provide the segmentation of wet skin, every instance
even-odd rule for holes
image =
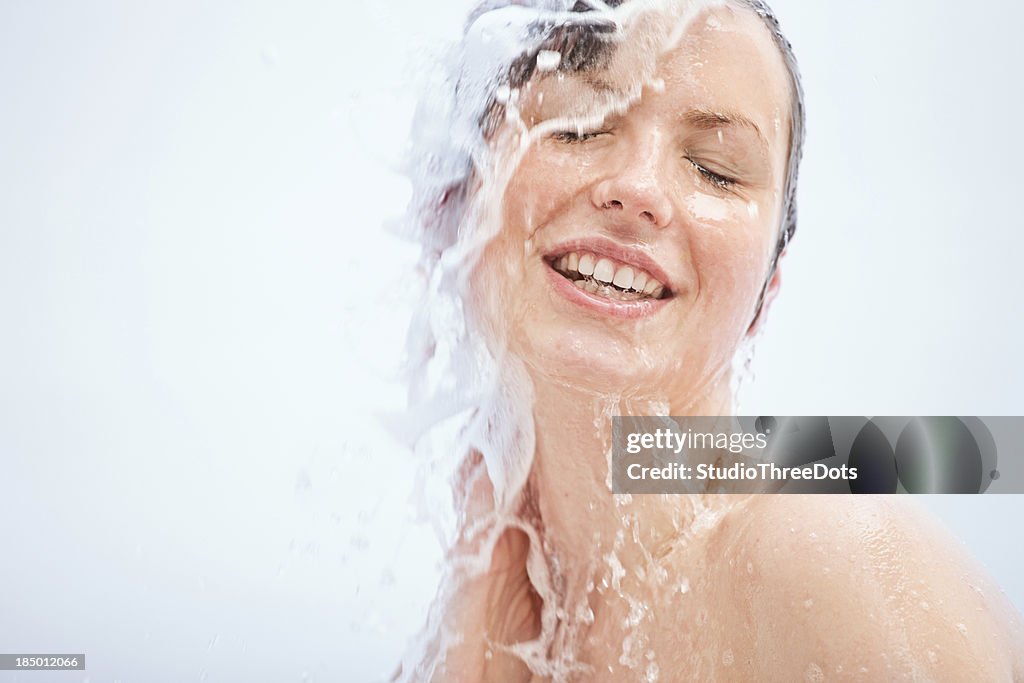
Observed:
[[[595,586],[587,601],[594,614],[572,656],[587,668],[561,681],[643,681],[652,661],[666,681],[1024,681],[1024,633],[1018,612],[956,541],[907,498],[875,496],[834,498],[790,495],[704,501],[723,515],[714,526],[649,550],[653,558],[622,560],[628,569],[613,587],[605,584],[607,573],[592,577]],[[547,681],[560,679],[534,674],[518,659],[503,652],[494,643],[517,643],[535,638],[541,630],[539,601],[530,589],[526,566],[528,544],[521,534],[509,531],[495,547],[491,573],[466,585],[459,624],[465,634],[487,633],[490,643],[472,638],[449,656],[448,665],[434,681]],[[636,623],[635,604],[644,605],[636,627],[623,628],[631,619]],[[629,559],[632,550],[625,546],[618,555]]]
[[[474,274],[474,307],[497,347],[526,364],[535,392],[536,453],[531,477],[515,511],[544,537],[529,575],[530,544],[524,532],[510,528],[500,536],[485,574],[464,579],[448,614],[448,624],[463,636],[432,676],[435,681],[536,681],[558,679],[531,669],[501,646],[527,643],[551,628],[547,659],[573,661],[585,668],[558,681],[641,681],[656,663],[660,681],[1020,680],[1024,639],[1018,614],[953,540],[906,501],[877,497],[754,496],[613,498],[605,484],[607,434],[600,433],[609,413],[721,414],[730,410],[729,367],[737,348],[749,334],[776,241],[789,141],[789,82],[776,47],[760,20],[750,12],[726,7],[702,13],[677,46],[657,57],[649,87],[632,104],[596,121],[589,114],[626,90],[648,55],[623,48],[598,73],[537,77],[521,95],[522,127],[499,130],[493,145],[515,167],[501,198],[501,230],[488,246]],[[626,300],[583,292],[557,268],[561,257],[574,251],[618,258],[616,266],[649,266],[666,288],[664,297]],[[486,519],[494,504],[482,459],[474,457],[467,469],[466,523]],[[536,587],[543,573],[557,589],[548,613]],[[483,537],[465,534],[455,555],[479,552]],[[624,572],[610,568],[612,555]]]

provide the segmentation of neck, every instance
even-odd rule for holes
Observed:
[[[536,453],[527,491],[543,524],[544,538],[554,556],[560,581],[570,593],[600,578],[599,573],[610,569],[605,557],[612,552],[623,565],[671,551],[672,543],[693,524],[694,519],[712,502],[706,496],[612,495],[610,483],[611,416],[664,414],[666,401],[609,396],[559,383],[535,381]],[[701,395],[688,400],[667,401],[671,415],[724,415],[732,411],[728,376],[723,376]]]

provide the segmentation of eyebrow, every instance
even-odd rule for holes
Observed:
[[[598,92],[603,92],[615,91],[619,90],[595,74],[588,72],[581,73],[581,80]]]
[[[708,131],[731,127],[741,127],[749,129],[756,134],[762,144],[767,147],[768,141],[758,125],[750,118],[737,112],[715,111],[704,109],[692,109],[683,113],[681,117],[683,121],[702,131]],[[593,73],[583,73],[581,79],[583,83],[600,93],[617,92],[616,88]]]
[[[687,123],[701,130],[713,130],[728,127],[743,127],[752,130],[760,139],[763,143],[767,144],[766,138],[760,129],[750,118],[735,112],[723,112],[698,109],[693,109],[684,113],[681,118]]]

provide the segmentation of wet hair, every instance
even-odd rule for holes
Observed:
[[[796,197],[799,166],[802,156],[805,134],[806,119],[804,97],[798,64],[791,44],[782,32],[778,19],[768,5],[762,0],[731,0],[739,5],[751,9],[760,17],[771,34],[775,43],[781,54],[789,78],[791,95],[790,108],[790,131],[786,181],[784,186],[783,201],[779,235],[767,277],[756,308],[755,322],[760,315],[768,285],[777,268],[779,259],[795,233],[797,222],[797,201]]]

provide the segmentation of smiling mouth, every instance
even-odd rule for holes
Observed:
[[[549,260],[550,267],[580,290],[615,301],[629,301],[656,300],[669,297],[671,293],[668,287],[647,272],[634,266],[627,265],[605,256],[601,256],[585,251],[573,251]]]

